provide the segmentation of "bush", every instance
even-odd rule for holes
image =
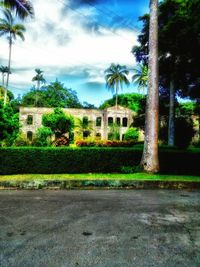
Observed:
[[[189,146],[191,142],[194,135],[194,131],[193,122],[191,118],[185,117],[180,117],[176,119],[175,126],[175,145],[180,148],[185,148]]]
[[[103,140],[95,141],[91,141],[79,140],[75,142],[78,147],[132,147],[134,144],[134,142],[120,141],[112,141],[108,140],[104,141]]]
[[[137,128],[132,127],[128,129],[124,136],[124,140],[129,141],[137,142],[139,137],[139,132]]]
[[[98,173],[107,173],[120,172],[121,166],[137,165],[139,163],[141,156],[141,152],[140,150],[133,152],[133,148],[51,148],[36,148],[30,147],[26,148],[0,148],[0,175],[6,174],[39,173],[47,174],[56,173],[91,173],[89,172]]]
[[[36,146],[43,147],[50,146],[51,144],[51,137],[53,134],[52,130],[48,127],[42,126],[44,127],[39,128],[36,133],[36,137],[33,142],[32,144]]]
[[[92,148],[88,147],[84,148],[37,148],[29,147],[25,148],[21,147],[22,148],[0,148],[0,175],[12,174],[35,173],[48,174],[55,173],[100,173],[129,172],[136,171],[141,159],[142,153],[142,148],[97,148],[99,147]],[[200,150],[197,149],[184,151],[172,149],[162,148],[159,152],[160,165],[161,173],[165,174],[188,175],[200,175]]]

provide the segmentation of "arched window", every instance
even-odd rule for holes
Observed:
[[[123,127],[127,127],[128,125],[128,119],[127,118],[123,118]]]
[[[28,131],[27,134],[27,139],[30,141],[34,140],[33,139],[33,135],[32,131]]]
[[[27,118],[27,125],[32,125],[33,123],[33,116],[32,115],[28,115]]]
[[[112,126],[113,124],[113,117],[108,117],[108,126]]]
[[[96,120],[96,125],[97,127],[101,127],[102,119],[101,117],[97,117]]]
[[[121,119],[122,118],[118,117],[116,119],[116,124],[119,126],[121,126]]]

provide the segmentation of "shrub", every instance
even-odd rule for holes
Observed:
[[[36,146],[42,146],[40,147],[50,146],[51,144],[51,137],[53,134],[52,130],[48,127],[42,126],[44,127],[40,127],[37,131],[36,134],[36,138],[34,140],[32,144]]]
[[[27,139],[27,138],[22,135],[21,135],[19,136],[18,136],[16,140],[15,140],[13,145],[17,147],[25,146],[29,146],[30,144],[30,143]]]
[[[188,147],[191,142],[194,135],[194,133],[193,122],[191,118],[185,117],[180,117],[176,119],[175,126],[175,145],[180,148],[184,148]]]
[[[54,173],[109,173],[125,171],[128,172],[136,170],[134,167],[139,165],[142,154],[142,148],[106,148],[96,147],[92,148],[88,147],[84,148],[61,148],[49,147],[45,148],[23,147],[19,148],[0,148],[0,175],[12,174],[33,173],[49,174]],[[161,173],[165,174],[190,175],[200,175],[200,150],[196,149],[192,150],[185,150],[187,151],[172,149],[162,148],[159,152],[160,165]]]
[[[91,141],[79,140],[75,142],[78,147],[132,147],[134,144],[134,142],[122,141],[114,141],[108,140]]]
[[[66,146],[69,146],[70,141],[69,138],[66,137],[66,136],[62,136],[58,138],[52,143],[57,147]]]
[[[139,136],[139,132],[137,128],[132,127],[128,129],[124,136],[124,140],[129,141],[136,141],[134,142],[138,141]]]
[[[43,115],[42,120],[42,124],[45,126],[50,128],[57,138],[62,136],[66,134],[67,133],[71,133],[74,127],[74,120],[72,116],[71,115],[67,115],[59,108],[55,108],[53,113],[45,114]]]

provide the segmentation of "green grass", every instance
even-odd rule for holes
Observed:
[[[34,174],[4,175],[0,175],[0,182],[11,182],[34,181],[55,180],[53,181],[64,180],[125,180],[146,181],[173,181],[186,182],[184,181],[193,182],[200,182],[200,176],[188,176],[166,175],[154,175],[142,173],[126,174],[92,174],[88,173],[90,174]]]

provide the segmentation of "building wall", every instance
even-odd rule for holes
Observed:
[[[133,112],[129,109],[119,106],[117,107],[111,107],[104,110],[88,109],[73,109],[71,108],[63,109],[64,112],[73,116],[73,117],[82,119],[84,117],[88,117],[89,121],[92,121],[92,125],[93,131],[91,135],[96,136],[96,134],[101,134],[101,139],[105,140],[108,139],[109,130],[110,128],[108,124],[108,119],[113,117],[113,122],[116,122],[117,118],[120,119],[121,124],[120,131],[120,140],[122,140],[124,134],[127,130],[133,121]],[[20,122],[22,133],[27,137],[28,132],[34,134],[38,131],[36,130],[42,126],[42,118],[43,114],[52,113],[54,108],[36,108],[20,107]],[[99,116],[101,119],[101,127],[96,126],[96,120]],[[28,119],[32,118],[32,123],[28,125]],[[127,125],[123,127],[123,121],[127,120]]]

